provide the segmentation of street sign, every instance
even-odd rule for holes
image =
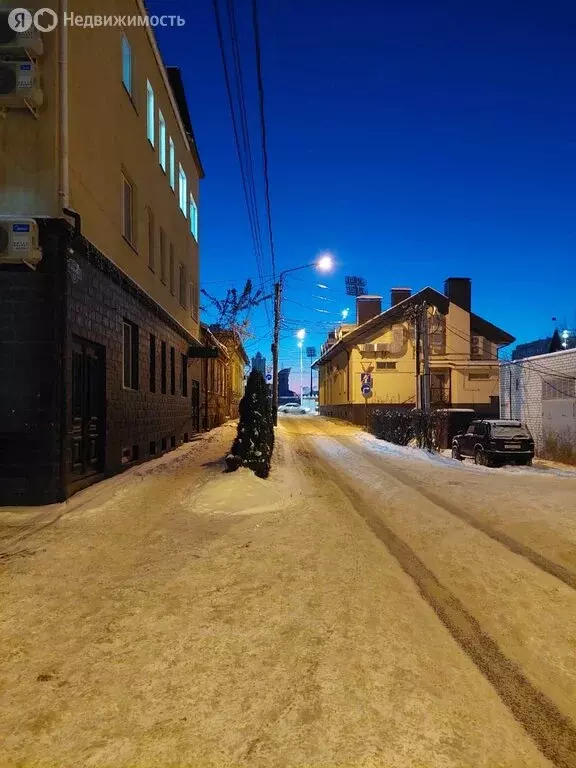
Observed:
[[[372,390],[371,386],[365,385],[361,387],[362,394],[364,397],[368,397],[372,395]]]
[[[272,374],[268,373],[266,375],[266,380],[267,382],[271,382],[273,377],[272,378]]]
[[[372,378],[371,374],[367,372],[364,372],[360,374],[361,378],[361,387],[363,387],[367,386],[371,388],[372,386]]]

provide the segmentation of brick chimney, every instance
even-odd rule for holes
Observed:
[[[471,311],[471,282],[470,278],[452,277],[445,280],[444,289],[444,293],[452,303],[469,312]]]
[[[382,312],[382,297],[380,296],[365,295],[356,297],[357,324],[360,325],[377,316]]]
[[[402,301],[403,301],[411,296],[412,292],[411,288],[391,288],[391,307],[395,306]]]

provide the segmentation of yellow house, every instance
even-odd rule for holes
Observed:
[[[12,376],[3,378],[0,423],[0,462],[5,468],[0,503],[46,503],[60,500],[84,485],[177,446],[200,428],[199,291],[199,182],[203,175],[179,69],[164,66],[144,4],[139,0],[54,0],[55,24],[50,28],[50,11],[40,14],[37,27],[34,11],[47,5],[34,0],[24,5],[33,13],[26,34],[9,28],[10,3],[1,7],[0,69],[5,86],[0,97],[0,327],[10,329],[0,362],[10,361]],[[182,19],[181,35],[193,34],[193,19]],[[177,16],[162,16],[163,23],[178,22]]]
[[[356,423],[364,423],[369,410],[385,407],[415,407],[420,405],[423,378],[416,373],[424,374],[424,350],[421,344],[416,345],[414,312],[420,308],[427,313],[430,378],[430,403],[432,407],[471,409],[480,414],[499,416],[499,373],[498,350],[514,341],[514,337],[471,312],[471,281],[467,278],[448,278],[445,283],[443,294],[428,287],[415,294],[404,288],[392,289],[390,307],[382,312],[380,296],[361,296],[357,298],[357,323],[339,326],[330,334],[315,365],[319,373],[319,408],[321,414],[350,420]]]
[[[219,330],[213,327],[212,330],[217,340],[227,348],[228,356],[226,378],[227,385],[226,392],[228,400],[228,418],[238,418],[238,406],[244,394],[246,377],[246,368],[250,361],[244,348],[240,336],[236,331],[226,330]]]

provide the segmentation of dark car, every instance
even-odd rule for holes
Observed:
[[[452,452],[453,458],[461,461],[465,458],[473,458],[476,464],[487,466],[493,466],[505,464],[515,464],[530,465],[534,456],[534,441],[527,426],[520,421],[506,420],[494,420],[487,419],[472,421],[466,432],[453,437]]]

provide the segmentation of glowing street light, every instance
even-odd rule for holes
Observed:
[[[341,313],[342,317],[342,320],[346,320],[349,314],[349,308],[344,308]]]
[[[320,255],[316,263],[316,268],[323,272],[327,272],[331,271],[334,265],[334,259],[331,254],[326,252]]]
[[[306,333],[305,329],[299,329],[296,333],[296,337],[301,341],[305,338],[306,334]],[[302,346],[302,344],[298,345],[301,346]]]
[[[274,299],[274,320],[272,349],[273,365],[272,402],[272,413],[274,426],[277,424],[278,396],[278,364],[279,342],[281,315],[281,296],[284,276],[288,273],[312,267],[324,273],[331,271],[336,263],[331,253],[326,251],[319,254],[317,258],[314,262],[297,267],[287,269],[280,272],[278,280],[275,284]],[[304,337],[302,335],[300,342]]]

